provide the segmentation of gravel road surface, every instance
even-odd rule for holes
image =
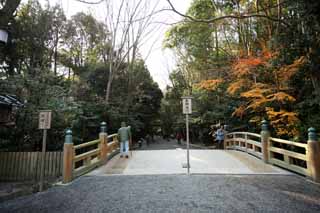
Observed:
[[[57,186],[52,188],[47,191],[5,202],[0,204],[0,212],[74,212],[78,213],[85,212],[202,212],[288,212],[320,212],[320,186],[298,176],[292,175],[188,175],[134,175],[130,176],[120,175],[112,175],[108,176],[84,176],[79,178],[69,185],[65,186]]]

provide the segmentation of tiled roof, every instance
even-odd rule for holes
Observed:
[[[0,94],[0,105],[4,105],[11,106],[21,107],[25,105],[16,97],[17,96],[6,94]]]

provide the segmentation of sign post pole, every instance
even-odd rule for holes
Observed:
[[[40,192],[43,191],[44,174],[45,158],[46,146],[47,130],[48,129],[43,129],[43,134],[42,147],[41,160],[40,177],[40,188],[39,190]]]
[[[187,148],[187,173],[189,176],[190,172],[190,154],[189,149],[190,149],[189,132],[189,114],[193,113],[192,112],[192,97],[190,96],[184,96],[183,98],[182,96],[183,110],[183,114],[187,115],[186,116],[186,130]]]
[[[45,163],[46,145],[47,133],[47,129],[50,129],[51,125],[51,110],[41,110],[39,114],[39,129],[42,129],[43,131],[42,149],[40,167],[40,178],[39,191],[43,191],[44,178],[45,168]]]
[[[190,167],[189,152],[189,114],[186,114],[186,126],[187,142],[187,172],[189,176],[190,173]]]

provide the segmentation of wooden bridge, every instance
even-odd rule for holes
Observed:
[[[99,137],[95,140],[80,144],[74,145],[72,141],[72,133],[70,129],[66,133],[63,155],[63,184],[59,184],[43,192],[0,203],[0,212],[126,212],[320,212],[320,189],[319,185],[320,159],[319,141],[313,128],[309,129],[308,141],[304,143],[295,142],[271,137],[267,127],[267,123],[263,123],[261,134],[245,132],[232,132],[227,134],[223,150],[191,149],[190,153],[191,175],[187,175],[187,169],[182,167],[186,160],[186,151],[175,142],[171,141],[171,150],[134,150],[128,159],[119,157],[119,144],[117,134],[108,135],[106,131],[106,124],[102,122]]]
[[[265,120],[262,124],[262,129],[260,134],[245,132],[232,132],[227,134],[224,144],[224,150],[191,150],[191,173],[199,174],[291,174],[288,171],[296,173],[311,179],[316,182],[320,182],[320,143],[317,139],[315,129],[311,128],[308,131],[308,143],[295,142],[271,137],[268,129],[268,125]],[[98,139],[74,146],[72,142],[72,134],[71,130],[67,130],[64,148],[63,171],[63,183],[67,183],[80,176],[89,172],[93,175],[129,174],[181,174],[186,172],[182,165],[185,160],[185,152],[183,149],[169,150],[145,151],[134,151],[132,157],[128,160],[119,158],[115,155],[119,152],[119,143],[117,134],[108,135],[106,132],[106,123],[101,123],[101,131]]]

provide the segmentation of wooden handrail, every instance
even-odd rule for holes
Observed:
[[[74,158],[74,162],[78,162],[79,161],[87,158],[98,154],[100,151],[100,149],[98,148],[93,150],[80,154],[81,155],[76,155]]]
[[[112,146],[117,144],[117,141],[111,141],[111,142],[107,144],[110,146]]]
[[[285,149],[273,147],[271,147],[268,149],[272,152],[282,154],[286,156],[302,160],[306,161],[306,154],[296,153],[298,152],[290,151]]]
[[[118,136],[118,134],[116,133],[114,134],[108,135],[108,139],[110,139]]]
[[[228,133],[227,136],[233,136],[225,139],[225,148],[228,149],[234,149],[246,152],[246,153],[251,154],[259,158],[262,158],[261,148],[262,146],[260,141],[253,140],[248,138],[248,136],[251,136],[259,138],[262,137],[258,134],[246,132],[231,132],[233,133]]]
[[[287,169],[303,175],[310,176],[310,171],[306,168],[298,164],[294,164],[294,161],[291,159],[297,159],[303,161],[307,166],[308,157],[307,159],[308,148],[308,144],[300,143],[281,139],[277,138],[268,137],[267,141],[269,141],[266,147],[267,156],[268,156],[267,162],[271,163],[273,164]],[[261,141],[256,141],[248,138],[248,136],[256,137],[262,139],[261,135],[255,133],[245,132],[232,132],[227,134],[227,136],[225,144],[225,148],[230,149],[234,149],[243,151],[252,154],[260,159],[262,156],[262,151],[263,145]],[[305,150],[305,153],[300,153],[289,148],[285,147],[278,147],[274,146],[274,143],[278,143],[302,148]],[[276,154],[284,157],[281,158],[277,157]],[[251,147],[253,148],[248,148],[248,143]],[[259,146],[259,149],[255,148]]]
[[[84,143],[74,146],[74,148],[75,150],[86,147],[92,145],[94,145],[100,143],[100,140],[98,139]]]
[[[116,140],[113,139],[118,136],[116,135],[118,134],[113,134],[108,136],[106,135],[105,134],[106,140],[103,139],[103,135],[101,139],[100,139],[95,140],[74,146],[74,151],[75,150],[93,145],[97,145],[97,148],[91,150],[77,155],[75,153],[73,160],[74,171],[74,175],[75,177],[83,174],[100,165],[104,161],[102,158],[108,157],[118,149],[118,144]],[[102,156],[102,150],[101,146],[107,146],[105,154],[103,154],[107,156]],[[81,161],[83,162],[81,166],[76,168],[76,163]],[[100,144],[106,141],[109,143],[105,144]],[[91,158],[95,156],[97,157],[93,158]]]
[[[304,148],[307,149],[307,144],[296,142],[285,140],[277,138],[274,138],[270,137],[270,141],[276,142],[284,144],[291,145]]]
[[[111,158],[116,154],[119,149],[119,143],[117,139],[118,134],[112,134],[108,136],[106,132],[102,131],[99,135],[99,139],[87,142],[74,146],[72,142],[72,132],[67,130],[66,137],[64,147],[64,157],[63,178],[63,182],[66,183],[72,181],[74,178],[84,174],[101,165]],[[81,148],[85,148],[88,147],[88,150],[81,150]]]
[[[308,145],[306,144],[290,141],[277,138],[273,138],[271,137],[269,138],[270,142],[268,150],[269,154],[269,162],[273,164],[287,169],[306,176],[310,176],[310,172],[308,168],[308,158],[307,154],[308,150]],[[285,145],[285,147],[278,147],[274,146],[274,142],[291,146],[299,147],[304,149],[306,153],[300,153],[293,150],[289,147],[288,149]],[[300,165],[297,165],[293,163],[293,159],[297,159],[305,163],[306,168]],[[275,158],[275,153],[283,156],[283,160]]]
[[[260,134],[248,132],[230,132],[232,133],[228,133],[227,136],[232,135],[240,134],[244,135],[248,135],[260,138],[262,136]]]
[[[260,141],[256,141],[249,139],[248,138],[246,142],[250,144],[254,145],[261,148],[261,146],[262,146]]]

